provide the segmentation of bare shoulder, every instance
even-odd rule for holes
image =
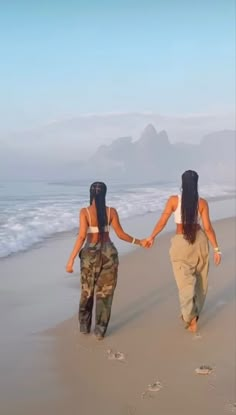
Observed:
[[[80,209],[80,213],[85,214],[88,208],[84,207]]]
[[[206,199],[200,197],[199,200],[199,206],[200,208],[204,208],[204,207],[208,206],[208,203]]]
[[[80,217],[86,216],[86,214],[87,208],[84,207],[80,209]]]
[[[117,211],[114,207],[110,207],[110,224],[113,224],[111,225],[116,226],[119,222],[119,216]]]
[[[208,204],[206,200],[207,199],[201,198],[199,198],[199,202],[198,207],[200,215],[204,214],[202,213],[205,212],[206,212],[208,208]]]
[[[179,197],[178,195],[171,195],[169,198],[170,201],[174,202],[178,201]]]
[[[177,195],[171,195],[169,198],[167,203],[170,205],[173,210],[177,210],[176,209],[178,205],[179,196]]]
[[[118,215],[117,211],[114,207],[110,207],[110,214],[112,219],[113,217]]]

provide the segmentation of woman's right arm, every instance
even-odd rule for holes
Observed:
[[[111,224],[115,232],[119,239],[123,240],[127,242],[133,243],[133,244],[145,246],[145,242],[146,241],[135,238],[124,232],[124,231],[120,223],[119,216],[116,210],[117,209],[111,208]]]
[[[204,230],[208,238],[208,239],[212,246],[214,251],[214,261],[216,265],[220,264],[221,260],[221,254],[220,250],[218,246],[216,235],[213,227],[211,223],[209,212],[209,207],[207,201],[204,199],[202,199],[202,204],[201,217]]]
[[[75,259],[82,247],[86,238],[88,224],[86,219],[85,210],[83,207],[80,212],[80,217],[79,232],[73,249],[69,258],[66,266],[66,270],[69,274],[73,272],[73,267]]]

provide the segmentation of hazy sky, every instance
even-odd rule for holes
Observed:
[[[0,131],[10,131],[33,127],[49,121],[79,114],[119,111],[154,111],[158,113],[209,113],[234,111],[235,59],[235,0],[142,0],[97,1],[93,0],[34,0],[0,0]]]

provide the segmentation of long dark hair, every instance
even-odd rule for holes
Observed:
[[[107,215],[106,210],[106,196],[107,188],[104,182],[95,182],[91,184],[90,189],[90,206],[95,199],[95,203],[97,215],[98,225],[100,237],[102,240],[105,229],[105,227],[108,223]]]
[[[198,191],[198,175],[195,171],[187,170],[182,175],[182,187],[181,210],[181,215],[183,228],[183,232],[184,238],[191,244],[195,243],[198,224],[198,202],[199,198]]]

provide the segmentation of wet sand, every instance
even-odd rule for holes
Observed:
[[[107,336],[103,341],[97,342],[93,335],[84,336],[79,333],[76,315],[72,318],[41,334],[33,334],[30,339],[26,336],[15,359],[14,383],[8,367],[14,370],[14,365],[2,354],[0,390],[1,396],[0,411],[1,415],[75,414],[88,415],[179,415],[218,415],[235,413],[236,391],[236,340],[235,317],[236,306],[235,259],[236,231],[234,218],[217,221],[214,225],[223,254],[222,265],[217,268],[211,263],[209,278],[209,289],[206,303],[199,322],[199,331],[196,336],[184,330],[180,319],[177,291],[168,256],[170,233],[159,237],[153,249],[149,250],[138,249],[121,258],[118,284],[115,294],[111,319]],[[214,369],[210,375],[198,375],[194,370],[204,364]],[[109,360],[108,350],[124,353],[124,360]],[[148,385],[159,381],[159,391],[147,392]],[[73,289],[79,290],[78,281]]]

